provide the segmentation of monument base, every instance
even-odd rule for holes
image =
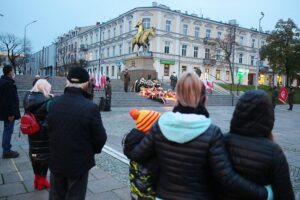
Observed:
[[[135,81],[143,77],[144,78],[147,80],[150,79],[157,79],[157,73],[153,66],[153,59],[152,55],[148,56],[139,56],[127,59],[126,61],[125,59],[125,69],[128,69],[128,73],[129,71],[131,82],[130,80],[130,85],[134,84]],[[122,72],[121,77],[122,81],[124,72]]]

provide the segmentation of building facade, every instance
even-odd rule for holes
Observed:
[[[256,72],[259,64],[259,84],[269,85],[273,80],[267,61],[258,62],[259,50],[266,42],[266,38],[268,34],[260,32],[254,29],[247,29],[239,26],[233,21],[229,23],[218,22],[207,18],[200,17],[195,14],[182,13],[180,10],[172,10],[168,7],[164,5],[158,5],[154,2],[151,7],[141,7],[135,8],[109,21],[86,27],[78,27],[57,39],[57,70],[66,72],[66,66],[71,66],[75,63],[83,65],[91,72],[105,74],[113,79],[119,78],[120,72],[124,70],[126,59],[131,58],[136,56],[137,46],[133,52],[131,48],[132,39],[136,33],[135,26],[138,20],[142,20],[145,29],[152,27],[156,27],[156,36],[150,40],[150,46],[149,50],[152,54],[153,58],[153,66],[158,74],[158,79],[168,82],[173,71],[179,75],[185,71],[193,71],[199,67],[203,73],[203,78],[212,81],[217,81],[231,83],[231,74],[227,63],[222,58],[224,51],[220,48],[213,47],[206,41],[217,39],[224,39],[234,26],[235,36],[234,55],[231,60],[234,60],[234,75],[236,83],[239,80],[237,74],[242,73],[243,77],[240,83],[247,85],[254,85]],[[275,84],[285,82],[281,76],[276,76],[274,79]]]

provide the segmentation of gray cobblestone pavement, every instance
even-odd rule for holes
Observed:
[[[22,200],[36,200],[41,200],[48,199],[49,194],[48,190],[38,191],[33,189],[33,174],[30,162],[28,156],[28,143],[25,135],[18,136],[18,123],[16,123],[15,132],[12,138],[13,149],[20,153],[20,157],[15,159],[0,159],[0,200]],[[129,199],[128,177],[128,166],[118,160],[103,152],[102,154],[96,156],[97,166],[90,171],[87,195],[86,199],[90,200],[97,199],[105,199],[112,200]],[[296,105],[294,111],[287,111],[287,106],[276,106],[276,119],[273,133],[276,141],[282,147],[289,162],[291,175],[296,196],[300,199],[300,145],[298,144],[300,140],[300,105]],[[112,108],[112,112],[101,112],[103,122],[108,134],[108,140],[107,145],[121,152],[122,152],[121,142],[123,135],[135,126],[134,122],[130,117],[128,113],[131,108]],[[234,107],[215,106],[208,107],[213,122],[220,127],[225,134],[229,128],[229,124]],[[151,109],[162,112],[170,110],[170,107],[160,107],[150,108],[148,107],[144,109]],[[0,141],[2,141],[3,122],[0,122]],[[2,148],[0,152],[2,156]]]

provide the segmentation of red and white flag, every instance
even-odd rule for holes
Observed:
[[[288,97],[288,90],[283,86],[282,86],[279,92],[278,98],[279,100],[280,101],[285,104]]]

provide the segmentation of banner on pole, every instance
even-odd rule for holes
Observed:
[[[279,96],[278,97],[279,101],[280,101],[285,104],[288,96],[288,90],[283,86],[282,86],[279,92]]]

